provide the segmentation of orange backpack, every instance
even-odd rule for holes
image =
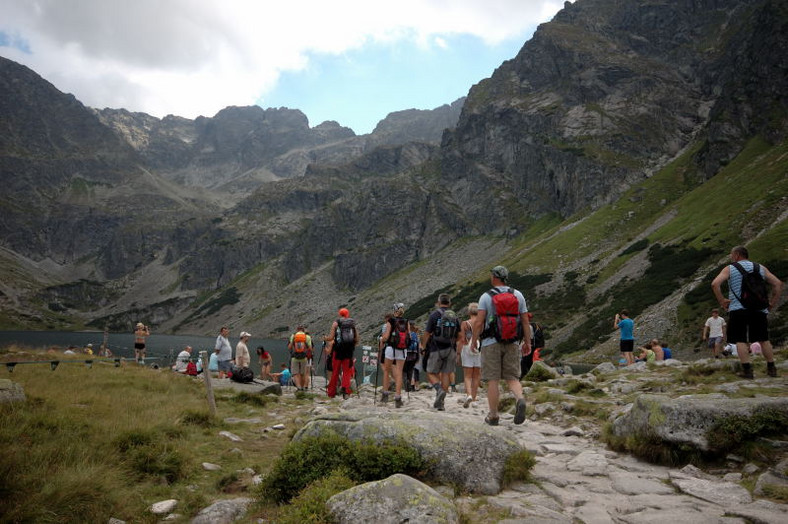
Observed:
[[[306,333],[302,332],[296,332],[293,337],[293,345],[292,354],[293,358],[300,359],[307,358],[307,349],[308,351],[307,337]]]

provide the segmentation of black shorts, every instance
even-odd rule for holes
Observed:
[[[136,350],[144,350],[146,347],[147,346],[143,343],[136,343],[135,342],[134,347]]]
[[[769,340],[767,314],[761,311],[741,309],[729,312],[729,319],[727,325],[727,337],[729,343],[765,342]]]
[[[627,352],[633,352],[634,348],[634,342],[633,338],[628,340],[620,340],[620,350],[622,353]]]

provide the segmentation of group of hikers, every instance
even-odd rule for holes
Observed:
[[[446,393],[455,389],[454,375],[457,366],[463,367],[465,394],[462,404],[466,409],[477,400],[482,380],[487,384],[488,412],[484,420],[489,425],[498,425],[499,383],[503,381],[515,398],[514,424],[521,424],[525,418],[525,402],[521,381],[545,344],[541,326],[534,322],[521,292],[507,285],[509,273],[506,267],[498,265],[490,270],[491,288],[467,306],[467,318],[461,321],[453,309],[450,296],[441,293],[421,332],[413,321],[405,318],[405,304],[397,302],[388,313],[377,337],[377,355],[364,356],[372,367],[381,364],[382,376],[380,402],[389,403],[393,393],[393,407],[403,407],[403,391],[417,390],[422,371],[435,394],[433,408],[444,412]],[[783,283],[764,267],[747,260],[747,249],[737,246],[731,252],[732,264],[724,268],[712,283],[713,292],[723,310],[729,313],[727,325],[728,340],[737,346],[744,377],[753,378],[749,356],[750,342],[758,342],[767,363],[767,375],[776,376],[772,347],[768,340],[767,312],[777,306]],[[326,354],[327,394],[331,399],[341,394],[345,399],[351,394],[356,365],[355,349],[360,344],[359,329],[347,308],[342,307],[323,341],[322,354]],[[281,371],[273,374],[271,354],[260,345],[257,350],[261,365],[261,378],[295,386],[299,390],[309,388],[314,356],[314,343],[303,324],[288,339],[289,362],[281,364]],[[667,344],[654,338],[641,347],[637,358],[634,353],[634,324],[627,311],[623,309],[614,319],[614,328],[620,330],[622,362],[627,366],[640,359],[649,362],[669,359],[673,356]],[[227,328],[223,327],[217,339],[209,369],[215,369],[220,379],[250,365],[249,351],[246,344],[251,336],[248,332],[241,332],[234,359]],[[704,335],[715,348],[718,342],[718,310],[704,329]],[[753,303],[747,273],[759,275],[764,284],[760,289],[761,301]],[[729,281],[729,298],[723,297],[720,287],[724,281]],[[184,363],[192,359],[188,348],[178,356]],[[176,361],[177,371],[184,371],[182,365]]]
[[[762,265],[750,261],[747,248],[738,245],[732,249],[729,255],[731,263],[725,266],[711,283],[712,291],[721,309],[728,313],[728,322],[720,314],[720,309],[714,308],[703,326],[702,337],[714,358],[736,354],[739,359],[742,369],[740,377],[750,379],[754,378],[750,354],[762,353],[766,361],[768,377],[778,377],[768,330],[768,313],[776,308],[782,294],[783,282]],[[634,354],[634,323],[625,308],[614,316],[613,325],[620,333],[621,364],[629,366],[640,360],[651,362],[672,358],[672,354],[666,343],[653,339],[640,349],[640,356],[636,358]],[[727,282],[728,296],[723,296],[722,285]],[[727,335],[728,344],[723,350],[723,343]]]

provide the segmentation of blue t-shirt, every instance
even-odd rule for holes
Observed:
[[[620,340],[634,340],[633,333],[634,327],[634,323],[631,318],[627,318],[620,320],[618,326],[620,330]]]
[[[291,373],[289,369],[284,369],[280,377],[280,384],[284,386],[286,386],[288,383],[291,377]]]
[[[672,353],[670,349],[671,348],[663,347],[664,359],[664,360],[671,359],[672,357]]]

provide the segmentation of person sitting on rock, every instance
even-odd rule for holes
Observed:
[[[655,338],[650,341],[650,349],[654,352],[656,361],[664,361],[664,353],[662,349],[662,345],[661,345],[659,340]]]
[[[640,362],[654,362],[656,359],[656,355],[649,344],[640,348],[641,352],[635,361]]]

